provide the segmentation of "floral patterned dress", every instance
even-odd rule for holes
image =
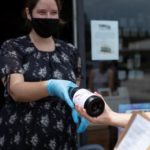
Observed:
[[[81,66],[79,57],[76,49],[70,44],[57,39],[55,39],[55,50],[52,52],[45,52],[38,50],[30,40],[29,36],[23,36],[15,39],[10,39],[3,43],[0,52],[0,78],[4,79],[5,92],[4,95],[5,99],[5,103],[0,113],[0,150],[72,150],[77,149],[77,145],[76,126],[73,121],[71,114],[71,110],[67,104],[63,101],[56,97],[49,96],[37,101],[24,103],[19,102],[15,102],[8,93],[9,85],[9,80],[10,74],[15,73],[20,73],[24,75],[25,81],[29,82],[33,82],[46,80],[53,79],[63,79],[70,80],[75,82],[77,78],[80,78],[80,68]]]

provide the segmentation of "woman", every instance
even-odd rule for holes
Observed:
[[[86,113],[85,109],[82,108],[78,106],[75,106],[77,111],[81,114],[79,115],[81,115],[87,119],[92,123],[99,124],[109,125],[121,127],[125,127],[127,124],[132,114],[128,114],[113,112],[115,111],[111,110],[111,109],[105,102],[105,109],[104,111],[100,116],[96,117],[91,117]],[[101,95],[95,92],[96,95],[101,97],[102,99],[103,97]],[[150,116],[150,112],[146,112],[146,113],[148,116],[149,118]]]
[[[80,60],[76,49],[71,45],[55,38],[54,38],[57,34],[59,23],[60,2],[57,0],[27,0],[25,7],[25,12],[27,19],[31,25],[31,29],[28,35],[5,41],[2,45],[0,52],[0,78],[2,79],[5,89],[5,103],[0,113],[0,150],[25,150],[29,149],[36,150],[60,150],[67,149],[72,150],[77,148],[76,130],[76,123],[80,120],[80,124],[77,130],[80,133],[86,129],[88,125],[88,121],[82,117],[78,116],[73,104],[69,97],[68,92],[69,88],[77,86],[76,83],[77,79],[80,79]]]

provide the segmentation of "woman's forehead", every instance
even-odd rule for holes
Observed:
[[[50,9],[58,9],[57,5],[55,1],[56,0],[39,0],[35,7],[35,8],[40,9],[47,9],[45,8]]]

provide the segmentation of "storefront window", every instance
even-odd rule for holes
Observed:
[[[103,93],[106,99],[105,100],[114,111],[119,111],[120,107],[124,109],[123,105],[127,104],[132,105],[130,108],[136,107],[135,103],[138,104],[138,108],[145,106],[149,111],[150,93],[150,85],[149,87],[150,79],[150,60],[149,62],[150,54],[150,13],[149,11],[150,1],[145,0],[141,1],[133,0],[132,1],[126,0],[83,0],[84,12],[85,41],[86,67],[86,82],[87,88],[96,90],[102,93],[103,91],[97,90],[102,87],[107,94]],[[91,20],[105,20],[118,21],[119,25],[119,59],[114,61],[110,60],[104,62],[102,61],[93,61],[91,57]],[[89,130],[87,138],[88,143],[97,143],[102,145],[106,150],[114,148],[117,137],[117,132],[116,128],[109,128],[107,125],[98,129]],[[113,69],[115,73],[115,77],[114,81],[115,87],[109,90],[110,87],[108,83],[104,85],[104,80],[108,80],[107,76],[104,72],[103,75],[99,74],[99,69],[101,64],[104,64],[103,69],[106,67]],[[98,132],[104,135],[97,137]],[[144,104],[143,103],[148,103]]]
[[[148,84],[150,80],[150,62],[148,61],[150,56],[150,19],[149,6],[150,2],[145,0],[141,1],[132,0],[134,1],[124,0],[123,1],[117,0],[84,0],[84,8],[85,30],[85,44],[86,56],[87,84],[88,87],[89,83],[89,76],[91,68],[97,68],[100,61],[95,61],[91,60],[91,28],[90,24],[91,20],[114,20],[118,21],[119,25],[119,60],[115,61],[110,60],[106,62],[110,66],[112,66],[112,63],[114,67],[117,68],[117,76],[118,82],[115,84],[118,86],[125,86],[129,92],[129,96],[133,102],[145,101],[149,101],[150,94],[149,93],[149,88]]]

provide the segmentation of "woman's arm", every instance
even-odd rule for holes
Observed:
[[[24,82],[24,78],[23,75],[19,74],[15,73],[17,74],[11,74],[10,78],[10,82],[8,91],[9,93],[15,101],[24,102],[34,101],[48,96],[49,95],[55,96],[59,97],[59,99],[64,101],[72,108],[74,108],[74,105],[72,101],[69,96],[68,90],[71,88],[77,87],[77,85],[71,81],[58,79],[51,79],[47,81],[35,82]]]
[[[118,113],[114,112],[111,114],[111,118],[109,122],[108,120],[108,125],[117,126],[121,127],[125,127],[130,119],[132,114],[133,113],[129,114],[123,113]],[[147,117],[150,118],[150,112],[146,112]]]
[[[116,126],[125,127],[129,120],[131,115],[129,114],[125,114],[117,113],[111,110],[107,104],[105,105],[105,109],[104,111],[100,116],[96,117],[90,117],[86,112],[86,110],[81,107],[76,105],[76,107],[75,105],[76,109],[79,113],[81,115],[90,121],[91,123],[96,124],[109,125]]]
[[[87,119],[92,123],[97,124],[109,125],[121,127],[125,127],[130,119],[130,118],[132,114],[119,113],[115,112],[108,106],[106,102],[105,103],[105,109],[104,111],[100,116],[96,117],[90,117],[86,112],[86,110],[81,107],[77,106],[77,105],[75,106],[77,111],[78,111],[80,115],[81,115]],[[146,112],[146,114],[150,119],[150,112]],[[101,97],[102,99],[102,96],[100,94],[96,93],[95,93],[96,95]]]
[[[132,114],[128,114],[122,113],[113,112],[111,118],[110,125],[114,126],[125,127],[130,119],[130,118]]]
[[[8,88],[9,93],[15,101],[24,102],[33,101],[38,100],[44,97],[47,97],[48,95],[47,84],[48,86],[48,81],[34,82],[24,82],[24,78],[22,74],[20,74],[14,73],[16,74],[11,74],[10,77],[10,81],[9,90]]]
[[[78,113],[87,119],[92,123],[97,124],[109,125],[121,127],[125,127],[130,119],[130,118],[132,114],[119,113],[112,111],[110,107],[108,106],[106,102],[105,103],[105,109],[103,113],[100,116],[96,117],[90,117],[86,112],[86,110],[81,107],[77,106],[77,105],[75,106],[77,111],[78,111]],[[150,119],[150,112],[146,112],[146,114]],[[100,96],[99,94],[96,95]]]

